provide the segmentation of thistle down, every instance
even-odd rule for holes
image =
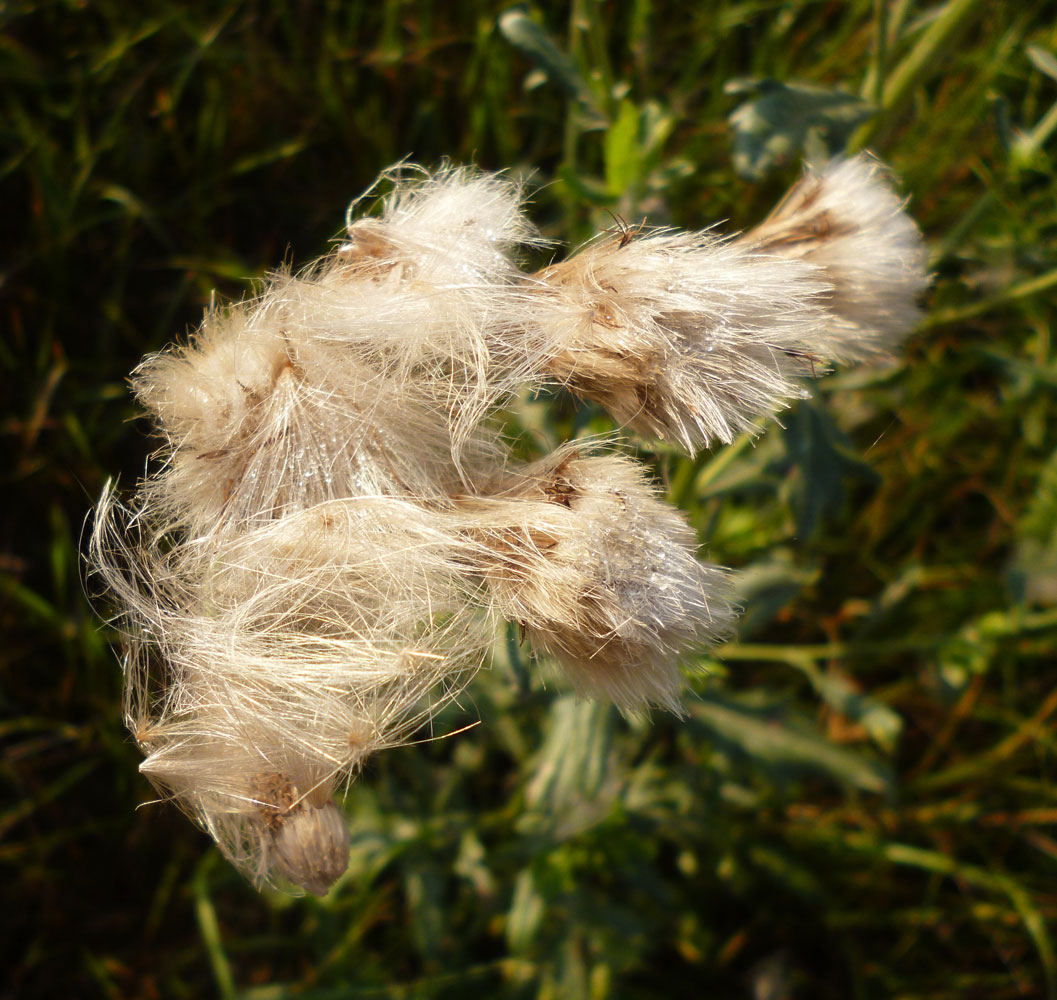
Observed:
[[[529,275],[517,265],[518,250],[543,243],[523,213],[523,191],[509,180],[464,168],[397,173],[379,216],[349,221],[346,241],[303,273],[275,273],[253,299],[210,310],[191,341],[146,358],[133,375],[134,392],[164,439],[159,467],[126,506],[108,487],[96,511],[89,558],[120,612],[128,724],[145,756],[141,771],[194,818],[248,877],[323,894],[347,867],[348,833],[334,799],[369,754],[401,743],[459,692],[482,663],[498,618],[514,622],[534,649],[557,660],[577,690],[632,712],[652,705],[679,711],[682,656],[730,633],[736,614],[727,572],[697,559],[695,534],[629,457],[578,441],[531,465],[518,465],[488,416],[525,385],[557,385],[607,408],[622,425],[693,451],[750,431],[802,393],[800,381],[824,360],[851,361],[885,355],[914,324],[926,280],[923,241],[877,161],[858,156],[806,174],[765,222],[737,238],[663,230],[603,234],[566,259]]]

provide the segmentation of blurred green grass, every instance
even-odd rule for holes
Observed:
[[[1057,271],[1057,21],[1052,2],[727,0],[692,6],[661,0],[516,7],[480,2],[130,4],[101,0],[0,6],[0,186],[4,509],[0,545],[0,844],[4,997],[625,997],[868,998],[1057,997],[1057,786],[1054,781],[1057,632],[1057,359],[1051,339]],[[928,240],[935,279],[928,317],[895,366],[834,374],[760,438],[690,460],[665,450],[642,450],[701,533],[710,558],[742,569],[747,610],[739,641],[703,659],[686,719],[631,723],[568,695],[549,673],[523,661],[514,636],[498,637],[495,664],[436,725],[439,733],[482,720],[471,732],[379,756],[347,799],[354,844],[349,875],[324,902],[256,895],[174,809],[154,804],[120,720],[119,669],[83,590],[79,551],[86,512],[110,474],[134,482],[152,445],[122,381],[140,357],[196,324],[212,290],[234,297],[279,260],[308,261],[337,233],[345,204],[395,159],[470,161],[535,177],[535,216],[547,234],[577,242],[621,216],[698,228],[724,218],[733,229],[758,221],[796,175],[801,154],[867,146],[893,165]],[[510,416],[512,431],[543,444],[606,425],[603,415],[554,398],[527,401]]]

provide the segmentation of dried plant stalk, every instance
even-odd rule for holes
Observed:
[[[680,660],[693,648],[730,634],[735,615],[727,573],[698,560],[696,538],[679,513],[661,501],[635,462],[580,441],[528,466],[516,466],[488,416],[525,383],[555,382],[604,405],[623,423],[693,449],[751,428],[802,392],[798,379],[824,357],[859,358],[890,348],[913,321],[925,279],[920,238],[874,162],[859,158],[807,175],[765,224],[736,240],[664,231],[601,237],[565,261],[528,276],[518,267],[517,248],[543,243],[523,213],[521,190],[503,178],[451,167],[432,175],[406,167],[388,174],[394,188],[378,216],[349,221],[346,241],[302,274],[275,273],[253,299],[209,312],[190,342],[147,358],[133,376],[134,390],[164,437],[158,468],[125,508],[109,487],[97,508],[90,549],[92,567],[120,609],[128,723],[145,755],[142,771],[192,816],[252,880],[325,893],[345,869],[349,837],[334,799],[369,754],[403,742],[462,690],[490,647],[497,617],[515,622],[535,649],[558,660],[576,688],[632,712],[654,705],[679,712]]]

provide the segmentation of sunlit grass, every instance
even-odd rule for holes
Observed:
[[[134,5],[105,0],[83,6],[22,3],[1,12],[4,252],[0,352],[6,406],[0,668],[4,965],[12,996],[206,997],[751,997],[870,998],[1057,997],[1057,873],[1054,662],[1057,655],[1057,359],[1052,341],[1057,235],[1057,37],[1050,3],[860,2],[574,3],[562,11],[484,3]],[[337,233],[345,206],[390,161],[452,159],[534,174],[536,218],[548,235],[578,241],[622,218],[697,227],[725,218],[732,229],[758,221],[796,174],[801,155],[866,145],[894,167],[926,236],[935,275],[929,315],[895,367],[833,374],[763,437],[690,460],[663,449],[642,452],[702,534],[710,559],[743,569],[746,613],[739,641],[703,659],[686,718],[627,723],[607,709],[570,698],[553,675],[525,661],[515,635],[498,637],[494,664],[437,731],[483,722],[470,732],[379,756],[346,801],[354,841],[350,873],[324,902],[258,896],[172,808],[153,804],[121,722],[118,665],[81,588],[81,525],[108,474],[137,477],[152,446],[123,385],[137,360],[195,324],[213,289],[235,297],[282,259],[306,263]],[[528,447],[607,426],[602,415],[557,399],[527,400],[509,419]],[[740,147],[728,118],[738,110],[759,131]],[[768,151],[760,161],[735,162],[738,149]]]

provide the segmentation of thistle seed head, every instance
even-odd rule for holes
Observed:
[[[247,301],[210,311],[190,341],[145,359],[133,377],[134,390],[163,438],[157,468],[125,506],[108,486],[97,508],[90,544],[92,569],[116,603],[124,644],[127,721],[145,755],[142,772],[193,817],[248,878],[325,893],[347,867],[348,832],[333,798],[372,752],[404,742],[461,692],[490,649],[497,616],[515,622],[536,650],[558,660],[579,692],[609,699],[629,713],[655,704],[679,712],[680,662],[691,649],[729,634],[735,614],[727,572],[697,559],[697,538],[680,514],[662,502],[636,463],[580,441],[528,466],[517,464],[490,415],[524,384],[558,383],[607,407],[621,423],[692,449],[748,431],[800,393],[798,377],[814,372],[819,356],[858,358],[892,346],[916,316],[915,298],[925,284],[920,236],[871,160],[855,159],[807,176],[766,224],[737,240],[639,227],[593,241],[568,259],[526,276],[518,266],[518,247],[542,243],[524,214],[521,188],[504,178],[449,166],[432,175],[404,165],[384,177],[394,185],[376,215],[347,222],[347,239],[302,273],[277,272]]]
[[[820,354],[838,361],[853,361],[890,353],[920,319],[919,301],[929,284],[925,247],[919,230],[905,210],[905,204],[894,191],[887,169],[867,154],[815,169],[809,168],[765,222],[742,236],[738,242],[758,252],[813,264],[829,287],[822,297],[828,321],[819,333],[816,348]]]
[[[696,537],[677,511],[657,499],[637,464],[617,455],[586,455],[583,443],[567,446],[539,463],[508,473],[491,494],[463,500],[468,537],[477,549],[477,563],[498,614],[515,622],[536,649],[555,657],[579,692],[609,700],[628,712],[654,704],[678,712],[683,680],[678,661],[685,650],[729,635],[734,616],[730,583],[725,571],[696,560]]]
[[[268,851],[273,866],[282,877],[318,896],[323,896],[347,868],[349,851],[349,832],[343,816],[333,801],[318,790],[307,796],[302,796],[290,778],[280,774],[261,775],[260,785],[262,820],[268,831]]]
[[[828,287],[812,266],[762,255],[707,233],[688,234],[660,231],[630,239],[608,238],[588,246],[565,262],[542,271],[536,278],[537,307],[530,316],[540,329],[539,337],[552,345],[545,367],[550,376],[573,392],[602,404],[627,426],[695,451],[716,440],[730,443],[739,432],[758,428],[760,417],[773,414],[801,391],[796,377],[808,373],[802,357],[814,343],[813,335],[824,319],[818,300]]]

